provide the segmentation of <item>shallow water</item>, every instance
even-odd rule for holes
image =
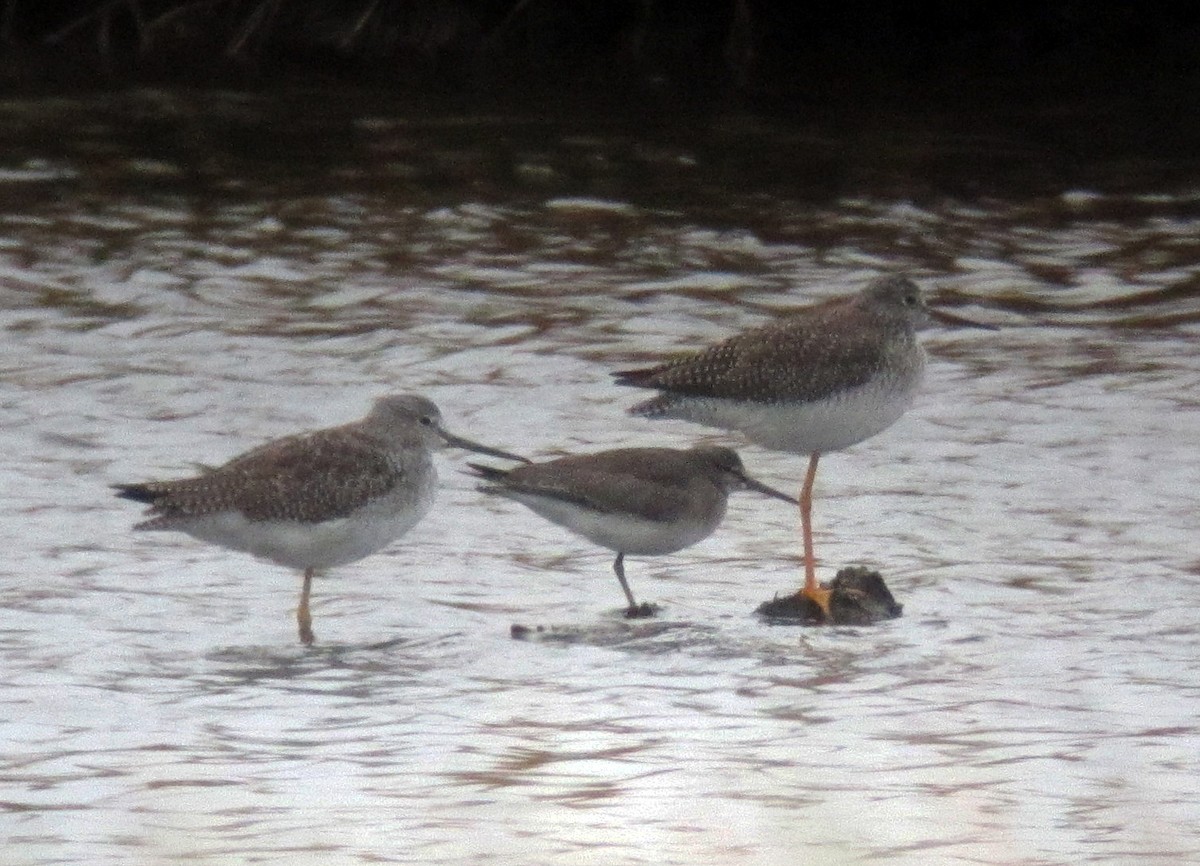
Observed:
[[[234,99],[198,106],[147,93],[122,102],[6,106],[8,158],[0,168],[1,449],[8,514],[0,524],[0,825],[6,864],[207,863],[1158,864],[1200,859],[1200,640],[1197,636],[1200,401],[1200,184],[1031,189],[1016,175],[1009,195],[938,191],[899,158],[888,176],[866,170],[841,194],[773,174],[770,153],[827,146],[756,128],[725,149],[720,131],[696,138],[482,119],[428,123],[367,111],[316,147],[263,154],[203,138],[229,116],[266,110]],[[780,502],[739,494],[715,536],[680,554],[626,562],[633,592],[664,607],[657,621],[626,623],[609,556],[515,506],[477,495],[456,451],[438,457],[443,486],[434,513],[391,548],[317,581],[314,650],[295,643],[295,575],[179,536],[131,533],[138,511],[108,491],[110,483],[185,473],[287,432],[356,419],[381,392],[417,390],[439,403],[451,430],[536,457],[629,444],[688,444],[702,437],[738,445],[751,472],[773,486],[798,487],[804,464],[683,423],[648,423],[622,413],[638,396],[609,385],[609,371],[761,323],[775,310],[854,289],[880,269],[903,268],[955,309],[1002,331],[929,331],[930,371],[917,405],[888,432],[822,462],[815,513],[823,573],[854,561],[882,568],[906,615],[876,628],[802,629],[765,625],[750,611],[798,582],[796,515]],[[511,623],[551,627],[540,640],[511,640]],[[122,131],[167,116],[159,138]]]

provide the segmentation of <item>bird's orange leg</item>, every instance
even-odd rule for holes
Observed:
[[[802,489],[799,496],[804,550],[805,582],[800,594],[809,599],[821,609],[826,621],[830,619],[829,603],[831,591],[821,587],[816,579],[811,519],[812,493],[820,454],[814,452],[810,457],[810,461]]]
[[[300,641],[307,646],[313,645],[315,638],[312,628],[312,621],[309,604],[312,582],[314,575],[314,569],[306,569],[304,573],[303,586],[299,605],[296,612]]]

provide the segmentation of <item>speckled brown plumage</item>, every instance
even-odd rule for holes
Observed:
[[[355,423],[276,439],[189,479],[114,485],[120,497],[149,505],[148,519],[136,525],[139,530],[176,530],[229,549],[241,551],[302,571],[303,583],[296,615],[300,641],[310,645],[314,640],[309,602],[314,575],[323,570],[356,561],[386,547],[422,519],[434,502],[437,480],[431,452],[447,445],[518,461],[525,459],[449,433],[443,427],[440,412],[431,401],[415,393],[380,397],[366,416]]]
[[[686,450],[662,448],[628,448],[562,458],[505,470],[474,464],[470,467],[487,482],[478,489],[517,501],[543,517],[617,553],[613,568],[627,601],[626,617],[651,615],[654,607],[637,604],[624,573],[623,560],[626,553],[652,555],[674,552],[710,536],[723,518],[729,492],[745,488],[794,503],[789,497],[747,476],[738,454],[727,447],[701,446]]]
[[[362,432],[356,424],[278,439],[244,454],[219,467],[192,478],[118,486],[122,497],[150,504],[152,518],[137,525],[138,529],[168,529],[182,520],[229,510],[237,511],[252,521],[286,520],[309,523],[345,517],[372,500],[387,494],[403,481],[404,472],[385,442]]]
[[[741,432],[752,441],[769,448],[809,455],[809,467],[799,496],[806,577],[802,592],[827,611],[828,592],[819,587],[815,574],[811,516],[812,491],[820,453],[852,446],[890,427],[908,408],[921,379],[925,355],[915,336],[930,315],[917,286],[904,276],[892,275],[875,279],[857,294],[808,307],[774,323],[739,334],[713,346],[652,367],[616,373],[617,383],[661,392],[629,409],[636,416],[687,420]]]
[[[681,356],[652,367],[615,373],[617,384],[661,390],[665,395],[644,402],[635,408],[636,414],[651,415],[674,402],[672,395],[722,398],[771,404],[820,401],[865,384],[898,366],[911,366],[905,356],[919,357],[915,336],[914,310],[922,305],[918,288],[904,277],[886,277],[876,281],[859,294],[814,305],[777,322],[739,334],[706,349]]]
[[[686,450],[663,448],[631,448],[565,457],[503,471],[470,463],[479,476],[497,483],[483,488],[487,492],[522,493],[555,498],[601,514],[615,514],[662,522],[682,519],[701,502],[726,498],[728,488],[724,478],[745,474],[741,462],[732,449],[711,447]]]

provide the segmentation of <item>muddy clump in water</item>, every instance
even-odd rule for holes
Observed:
[[[816,603],[798,593],[773,599],[760,605],[755,613],[770,621],[782,624],[824,625],[868,625],[882,620],[899,618],[903,607],[895,600],[879,572],[862,566],[852,566],[840,569],[834,578],[822,586],[831,591],[830,604],[830,615],[828,619]]]

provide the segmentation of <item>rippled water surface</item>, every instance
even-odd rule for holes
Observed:
[[[897,138],[881,158],[836,160],[840,142],[728,120],[674,133],[473,117],[436,121],[365,109],[323,129],[318,116],[288,128],[252,99],[181,100],[149,92],[108,102],[6,104],[0,182],[0,467],[7,506],[0,530],[0,826],[5,864],[89,863],[910,864],[1182,863],[1200,859],[1200,551],[1200,351],[1200,184],[1148,165],[1110,165],[1087,187],[1049,156],[993,140]],[[476,494],[458,451],[440,455],[440,501],[427,519],[385,551],[319,579],[314,596],[316,648],[295,643],[296,575],[177,535],[131,533],[137,509],[110,496],[109,483],[182,474],[282,434],[358,418],[379,393],[417,390],[438,402],[452,430],[536,457],[631,444],[735,443],[755,476],[795,489],[805,464],[683,423],[649,423],[623,414],[638,395],[610,386],[608,372],[759,324],[779,310],[854,289],[880,270],[907,269],[942,302],[1001,331],[929,331],[930,371],[918,404],[888,432],[822,462],[815,515],[823,570],[860,562],[882,569],[905,617],[875,628],[805,629],[765,625],[751,611],[799,581],[796,515],[781,503],[742,493],[716,535],[683,553],[627,561],[633,591],[664,608],[657,621],[624,622],[609,556],[512,504]],[[978,163],[1027,166],[973,187],[953,181]],[[512,623],[548,627],[538,640],[510,639]]]

